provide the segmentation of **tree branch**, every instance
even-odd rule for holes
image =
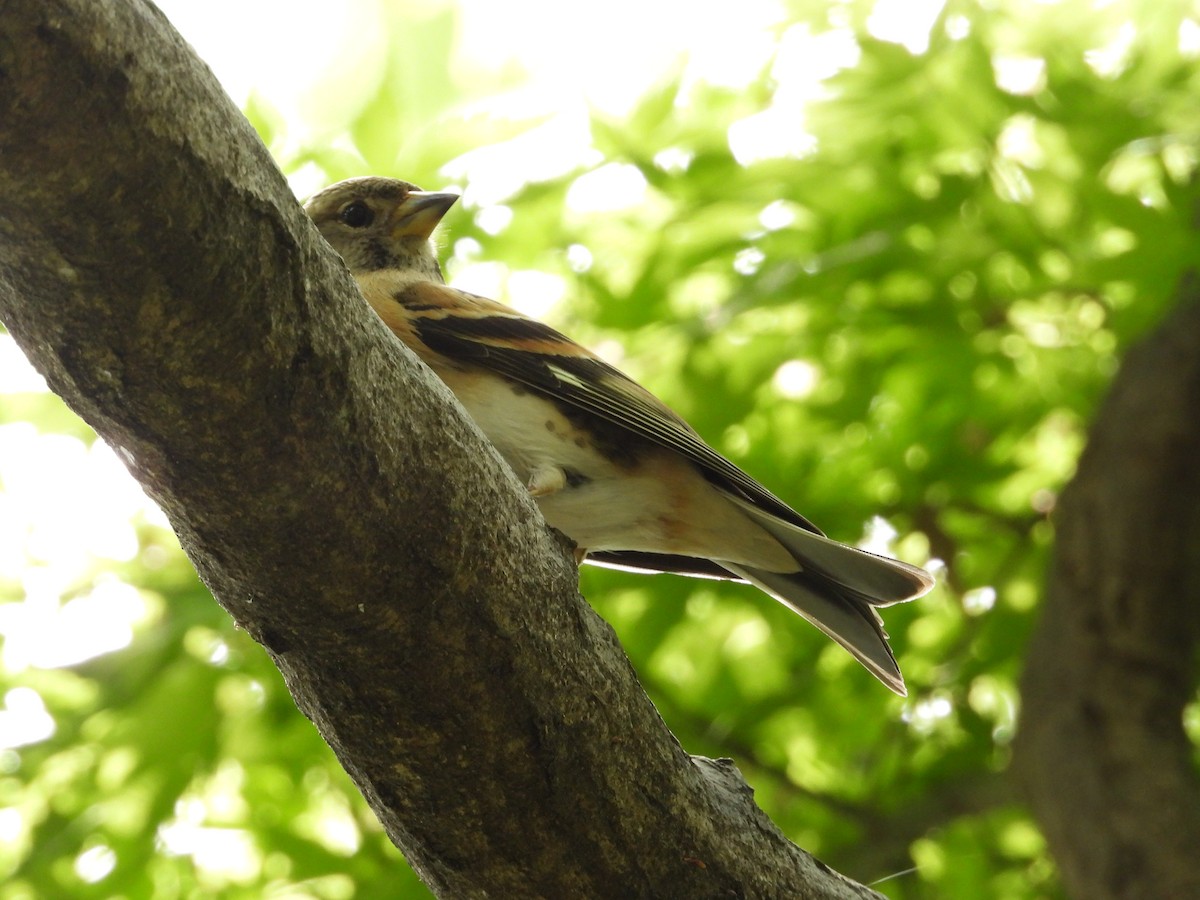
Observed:
[[[1031,644],[1022,684],[1023,712],[1014,763],[1073,896],[1091,898],[1200,897],[1200,790],[1191,747],[1182,727],[1182,710],[1195,691],[1195,652],[1200,641],[1200,411],[1200,285],[1194,280],[1183,289],[1180,306],[1152,336],[1130,352],[1094,425],[1076,475],[1059,504],[1057,546],[1043,618]]]
[[[272,654],[300,708],[312,719],[417,871],[434,890],[447,896],[877,897],[840,877],[789,843],[757,807],[731,764],[690,757],[676,744],[640,688],[612,632],[579,598],[575,568],[520,486],[445,390],[374,318],[334,254],[320,241],[246,121],[160,13],[145,0],[3,0],[0,8],[0,316],[51,385],[113,447],[170,518],[188,554],[219,603]]]

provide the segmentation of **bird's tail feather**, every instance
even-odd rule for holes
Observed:
[[[736,497],[729,497],[746,516],[773,536],[789,551],[804,570],[818,573],[850,594],[873,606],[885,606],[914,599],[927,593],[934,585],[934,579],[924,570],[900,561],[858,549],[789,523]]]
[[[846,649],[887,686],[900,695],[906,695],[904,682],[880,618],[874,608],[910,600],[925,594],[935,582],[923,569],[845,545],[798,527],[737,498],[730,498],[748,517],[775,537],[793,556],[800,567],[799,572],[781,573],[721,561],[722,565],[751,582],[790,607]]]
[[[906,696],[907,692],[899,666],[889,645],[882,621],[875,609],[858,599],[840,593],[837,585],[809,572],[801,572],[782,574],[725,563],[728,568],[785,604],[842,646],[889,688],[901,696]]]

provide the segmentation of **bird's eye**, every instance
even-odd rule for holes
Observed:
[[[354,201],[342,209],[339,215],[340,221],[353,228],[361,228],[369,226],[374,218],[374,213],[368,205],[361,201]]]

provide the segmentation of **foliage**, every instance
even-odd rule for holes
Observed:
[[[836,868],[895,897],[1053,897],[1059,890],[1039,832],[1003,778],[1017,711],[1015,682],[1054,536],[1049,515],[1083,445],[1088,421],[1125,348],[1162,315],[1182,274],[1197,263],[1198,21],[1185,4],[947,3],[920,54],[870,36],[870,5],[798,2],[753,85],[728,89],[679,75],[650,89],[629,116],[592,115],[590,160],[451,213],[448,272],[464,279],[490,273],[518,305],[530,271],[546,273],[547,320],[615,360],[685,416],[712,443],[840,540],[893,539],[893,552],[937,569],[942,584],[928,599],[886,611],[911,696],[896,699],[811,628],[748,587],[584,568],[581,590],[616,629],[664,718],[690,753],[734,757],[772,818],[796,841]],[[3,500],[10,546],[25,547],[27,570],[0,577],[6,712],[43,703],[55,734],[0,753],[0,899],[46,896],[396,897],[425,895],[260,651],[208,598],[165,527],[141,512],[124,562],[95,553],[58,577]],[[395,55],[342,140],[298,145],[262,97],[247,110],[287,172],[317,166],[327,181],[373,171],[440,188],[452,172],[468,186],[480,146],[509,154],[536,146],[540,122],[481,114],[476,99],[496,86],[458,84],[440,64],[456,26],[452,12],[409,21],[395,13],[387,27],[419,55]],[[63,628],[112,581],[137,587],[129,646],[74,665],[34,665],[15,644],[34,612]],[[93,440],[48,394],[5,395],[3,422],[34,422],[39,440]],[[802,107],[791,96],[797,61],[832,34],[851,48],[816,100]],[[764,124],[795,129],[801,143],[789,154],[746,151],[737,138]],[[0,453],[36,438],[25,426],[6,424]],[[21,467],[0,456],[7,499]]]

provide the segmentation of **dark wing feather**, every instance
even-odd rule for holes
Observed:
[[[488,368],[553,400],[567,404],[623,428],[655,444],[675,451],[690,460],[711,483],[798,527],[822,535],[814,525],[708,445],[686,422],[633,380],[555,330],[494,301],[442,285],[420,282],[408,286],[395,297],[407,310],[416,335],[433,351],[450,359],[470,362]]]
[[[745,579],[733,573],[711,560],[700,558],[670,554],[640,551],[598,551],[589,553],[585,561],[591,564],[609,568],[646,573],[670,573],[694,577],[747,583]]]

